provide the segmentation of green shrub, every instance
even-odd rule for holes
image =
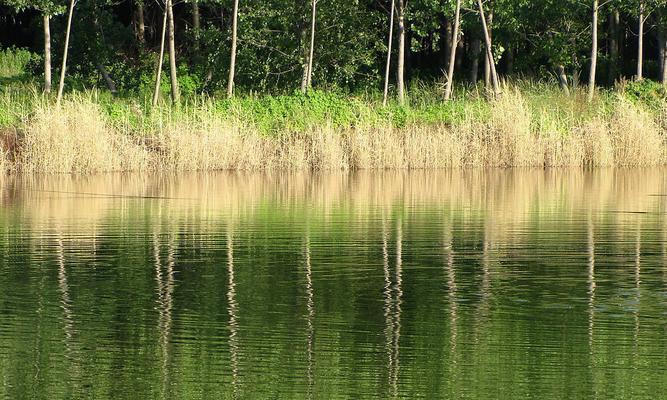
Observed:
[[[15,48],[7,48],[9,49],[0,50],[0,78],[19,78],[27,75],[31,63],[40,59],[38,55],[32,53],[25,49]]]
[[[643,79],[645,80],[624,83],[620,90],[630,101],[638,102],[654,111],[659,111],[663,109],[667,103],[667,89],[660,83],[651,80]]]

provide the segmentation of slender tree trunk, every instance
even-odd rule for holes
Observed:
[[[471,63],[469,73],[469,79],[471,83],[476,84],[478,80],[479,68],[479,60],[481,52],[481,40],[478,38],[473,38],[470,45],[470,57]]]
[[[307,21],[305,15],[300,20],[300,26],[299,30],[300,34],[300,49],[302,52],[301,60],[302,72],[301,88],[301,92],[305,94],[307,90],[308,74],[308,65],[309,47],[307,44]],[[297,8],[301,10],[299,6],[303,4],[303,0],[295,0],[297,4]]]
[[[639,18],[638,41],[638,50],[637,69],[637,73],[636,80],[643,80],[643,62],[644,54],[643,50],[644,44],[644,35],[645,13],[645,4],[643,0],[640,0]]]
[[[454,49],[451,39],[453,34],[453,26],[452,22],[449,18],[443,17],[441,22],[440,33],[441,37],[440,44],[441,49],[440,52],[439,66],[441,70],[445,72],[448,71],[448,63],[451,57],[451,53]]]
[[[482,0],[478,0],[478,5],[480,16],[482,23],[483,31],[486,47],[486,51],[487,61],[489,65],[490,69],[490,79],[493,85],[493,90],[495,95],[500,94],[500,87],[495,65],[492,49],[491,38],[490,38],[483,7]]]
[[[592,35],[591,58],[590,70],[589,75],[589,83],[588,100],[592,101],[595,94],[596,76],[597,68],[598,46],[598,20],[599,4],[599,0],[594,0],[593,3],[592,28]]]
[[[312,0],[311,28],[311,34],[309,51],[308,62],[308,69],[306,86],[307,90],[311,88],[312,84],[313,64],[314,53],[315,37],[316,22],[317,4],[318,0]]]
[[[663,85],[667,85],[667,32],[665,32],[664,26],[661,26],[660,31],[660,80]]]
[[[569,96],[570,93],[568,83],[567,75],[566,75],[564,66],[562,64],[558,64],[560,65],[557,65],[557,73],[561,89]]]
[[[163,13],[162,29],[160,43],[160,49],[156,72],[156,78],[153,95],[152,104],[153,108],[157,105],[159,97],[160,91],[161,76],[164,58],[165,41],[166,37],[167,16],[168,16],[166,7]]]
[[[667,85],[667,33],[663,25],[658,22],[659,26],[658,35],[659,53],[660,75],[660,81],[665,85]]]
[[[61,67],[59,85],[56,103],[59,106],[62,100],[66,70],[68,51],[72,20],[75,2],[75,0],[70,0],[68,16],[66,32],[62,63]]]
[[[193,28],[195,39],[195,43],[198,47],[199,41],[199,36],[201,28],[200,18],[200,14],[198,0],[193,0],[192,3],[192,12],[193,24]]]
[[[405,0],[398,0],[398,19],[399,37],[398,60],[397,82],[398,90],[398,96],[399,104],[405,104],[405,46],[406,39],[405,24]]]
[[[137,26],[137,39],[140,45],[140,46],[144,46],[145,42],[145,26],[144,9],[143,0],[139,0],[136,2]]]
[[[456,58],[455,67],[456,71],[461,71],[462,63],[463,59],[465,55],[465,44],[461,37],[461,28],[459,28],[460,33],[460,37],[456,49],[457,53],[458,53]]]
[[[383,106],[386,106],[388,100],[389,82],[393,41],[394,14],[395,12],[395,0],[391,0],[389,31],[387,51],[387,55],[385,73],[384,81],[383,100]]]
[[[230,61],[230,66],[228,82],[227,93],[227,97],[230,98],[233,96],[234,85],[235,69],[236,62],[237,44],[238,17],[239,0],[234,0],[233,14],[232,25],[232,39]]]
[[[405,73],[405,83],[410,81],[414,59],[411,44],[414,33],[410,27],[410,21],[407,17],[404,19],[405,41],[405,69],[404,67]],[[405,0],[405,8],[408,4],[408,0]],[[406,92],[407,90],[407,83],[406,84]]]
[[[612,10],[609,16],[609,28],[608,32],[609,38],[609,57],[610,61],[608,71],[608,79],[609,83],[614,83],[618,76],[618,67],[620,59],[619,41],[620,37],[619,33],[620,31],[620,14],[618,10]]]
[[[168,37],[169,49],[170,76],[171,86],[171,94],[173,103],[178,103],[180,100],[180,92],[178,84],[176,60],[175,41],[175,32],[172,0],[166,0],[166,4],[167,12],[169,33]]]
[[[493,58],[490,61],[488,57],[484,59],[484,74],[485,86],[489,89],[492,85],[491,64],[496,62]],[[492,28],[493,20],[493,9],[490,9],[486,18],[487,24],[487,28],[490,46],[491,48],[491,52],[493,52],[492,44],[493,42],[493,32]]]
[[[43,17],[44,39],[44,93],[50,93],[52,84],[51,65],[51,45],[50,22],[50,16],[45,13]]]
[[[505,72],[508,76],[513,74],[514,70],[514,47],[510,45],[508,45],[508,47],[505,53],[505,64],[506,70]]]
[[[454,26],[452,35],[450,57],[448,67],[448,72],[445,93],[445,100],[449,100],[451,96],[454,76],[454,72],[456,59],[456,49],[458,45],[459,38],[460,20],[461,0],[457,0],[455,14]]]

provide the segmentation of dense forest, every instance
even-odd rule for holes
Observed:
[[[613,85],[616,81],[638,77],[667,82],[667,6],[663,0],[242,0],[191,0],[187,1],[133,0],[2,0],[0,4],[0,42],[3,47],[29,48],[35,55],[29,64],[34,76],[43,76],[46,91],[57,88],[60,75],[64,75],[66,88],[107,87],[112,93],[152,93],[158,64],[164,63],[163,80],[171,82],[171,98],[200,93],[231,95],[235,89],[244,93],[287,93],[312,87],[352,91],[384,88],[402,100],[410,86],[423,82],[440,84],[449,98],[452,83],[485,83],[488,88],[498,91],[498,81],[511,76],[558,82],[564,90],[581,85]]]

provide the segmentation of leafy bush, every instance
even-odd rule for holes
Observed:
[[[641,103],[654,111],[659,111],[663,109],[667,103],[667,89],[660,83],[650,80],[644,80],[624,83],[621,89],[623,94],[632,101]]]
[[[40,60],[41,57],[25,49],[15,48],[7,48],[9,49],[0,50],[0,78],[22,78],[29,72],[31,63]]]

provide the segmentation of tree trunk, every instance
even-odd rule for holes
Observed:
[[[453,34],[453,25],[451,20],[443,16],[441,23],[440,32],[441,38],[440,42],[439,67],[442,71],[448,71],[448,63],[451,57],[451,53],[454,49],[451,39]]]
[[[500,88],[494,60],[492,50],[491,38],[490,38],[483,7],[482,0],[478,0],[478,5],[480,16],[482,23],[483,32],[486,46],[486,52],[487,60],[489,67],[490,79],[493,85],[493,90],[495,95],[500,94]]]
[[[666,39],[663,43],[662,58],[661,80],[662,84],[667,86],[667,41]]]
[[[307,90],[308,72],[308,63],[309,47],[306,42],[307,38],[307,21],[305,15],[300,20],[300,25],[299,29],[300,37],[300,49],[302,52],[301,60],[302,72],[301,88],[301,92],[305,94]],[[298,8],[303,2],[303,0],[295,0]]]
[[[492,85],[491,64],[496,62],[492,57],[490,61],[488,57],[484,59],[484,74],[485,86],[489,89]],[[493,50],[492,46],[493,40],[493,33],[492,29],[493,19],[493,11],[491,8],[486,18],[489,43],[489,46],[493,55]]]
[[[160,43],[160,49],[157,67],[156,74],[156,78],[152,102],[152,106],[155,107],[157,104],[159,98],[162,68],[163,67],[164,53],[166,35],[167,17],[168,13],[166,7],[163,13],[162,29]]]
[[[227,97],[230,98],[233,96],[234,85],[237,44],[238,15],[239,0],[234,0],[233,14],[232,25],[232,39],[230,61],[230,66],[228,82],[227,93]]]
[[[459,38],[458,44],[456,48],[457,53],[458,53],[456,58],[455,67],[456,71],[461,71],[462,66],[462,62],[465,55],[465,46],[464,42],[461,37],[461,28],[459,28],[460,33]]]
[[[192,0],[192,5],[193,28],[196,42],[198,42],[198,39],[201,27],[200,18],[200,13],[199,9],[198,0]]]
[[[143,0],[139,0],[136,2],[137,10],[136,8],[137,20],[137,39],[140,45],[140,46],[144,46],[145,42],[145,26],[144,9]]]
[[[391,0],[390,17],[389,27],[388,46],[384,81],[383,98],[383,106],[386,106],[388,99],[389,80],[390,74],[391,59],[393,43],[393,32],[394,22],[395,4],[395,0]]]
[[[51,45],[50,22],[50,16],[45,14],[44,14],[43,18],[44,38],[44,93],[50,93],[52,84],[51,67]]]
[[[512,46],[508,46],[507,50],[505,53],[506,58],[505,59],[505,66],[506,70],[505,72],[507,76],[509,76],[513,74],[514,70],[514,49]]]
[[[75,2],[75,0],[70,0],[68,16],[66,32],[62,63],[61,68],[59,85],[56,103],[58,107],[62,100],[66,70],[68,51],[72,20]]]
[[[306,90],[310,89],[312,85],[313,64],[314,52],[315,39],[316,17],[317,10],[316,8],[318,0],[312,0],[311,28],[311,34],[309,51],[308,62],[308,69],[306,86]]]
[[[608,71],[608,79],[609,83],[614,83],[618,76],[619,55],[620,53],[619,47],[620,15],[618,10],[613,10],[609,16],[609,29],[608,33],[609,37],[609,57],[610,61]]]
[[[168,37],[169,51],[170,74],[171,88],[171,95],[173,103],[178,103],[180,100],[180,92],[178,84],[176,60],[175,43],[175,32],[172,0],[167,0],[166,4],[169,33]]]
[[[640,0],[639,18],[638,41],[638,50],[637,69],[637,73],[636,80],[643,80],[643,61],[644,55],[643,51],[644,43],[644,35],[645,13],[645,5],[643,0]]]
[[[115,95],[117,94],[117,88],[115,83],[104,66],[102,64],[98,64],[97,67],[98,70],[102,76],[104,80],[107,87],[112,94]]]
[[[589,83],[588,100],[592,101],[595,94],[596,76],[597,67],[598,47],[598,20],[599,4],[599,0],[593,0],[592,31],[591,61],[589,75]]]
[[[455,14],[454,26],[452,35],[450,57],[448,65],[448,72],[445,93],[445,100],[449,100],[451,96],[452,89],[454,76],[454,71],[456,59],[456,49],[458,45],[459,38],[460,20],[461,0],[457,0]]]
[[[660,80],[664,85],[667,85],[667,33],[665,30],[664,26],[659,23],[658,40],[659,48]]]
[[[398,0],[398,19],[399,37],[398,60],[397,82],[398,90],[398,100],[401,105],[405,104],[405,44],[406,40],[405,35],[405,0]]]
[[[469,73],[469,79],[471,83],[476,84],[478,80],[479,68],[479,60],[481,52],[481,40],[478,38],[473,38],[470,45],[470,57],[471,63]]]
[[[568,84],[568,81],[564,66],[562,64],[558,64],[560,65],[557,65],[557,73],[561,89],[565,92],[565,94],[569,96],[570,92]]]
[[[405,82],[409,82],[413,68],[413,61],[414,61],[412,48],[411,44],[414,33],[410,27],[410,20],[406,17],[404,20],[405,42],[404,52],[405,56],[404,77]],[[408,0],[406,0],[404,5],[406,8],[408,4]]]

